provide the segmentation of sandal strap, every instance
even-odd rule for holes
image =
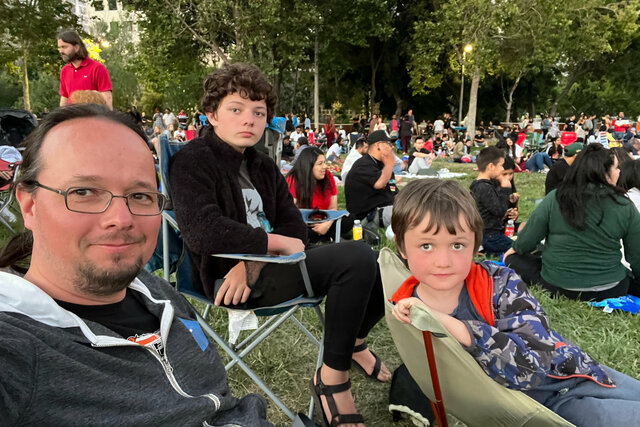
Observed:
[[[361,414],[340,414],[337,407],[333,394],[349,390],[351,387],[350,379],[343,383],[334,385],[327,385],[322,382],[320,368],[318,368],[316,375],[316,384],[314,384],[315,393],[319,396],[325,396],[331,418],[330,425],[331,427],[346,424],[353,424],[364,423],[364,419]],[[323,410],[322,406],[319,407],[321,413]]]
[[[371,352],[375,359],[375,362],[373,370],[371,374],[369,374],[370,377],[377,380],[381,369],[381,365],[382,363],[380,358],[372,351]]]
[[[331,427],[338,426],[345,424],[364,424],[364,417],[360,414],[339,414],[334,416],[331,422]]]
[[[369,347],[368,346],[366,342],[362,342],[362,343],[356,346],[354,346],[353,353],[357,353],[365,350]]]

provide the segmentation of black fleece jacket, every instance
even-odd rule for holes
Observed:
[[[262,198],[264,213],[274,229],[273,233],[301,239],[306,245],[307,231],[299,211],[294,204],[285,180],[275,163],[267,156],[251,147],[240,153],[219,138],[213,131],[206,136],[194,140],[173,156],[169,168],[170,193],[180,229],[190,254],[194,270],[193,282],[196,289],[212,299],[215,280],[222,278],[238,261],[218,259],[209,255],[224,253],[267,254],[267,232],[260,228],[254,228],[247,224],[245,204],[239,181],[239,171],[243,158],[247,160],[247,167],[252,183]]]
[[[485,179],[479,179],[473,181],[470,186],[470,191],[475,200],[484,223],[484,228],[483,232],[485,236],[490,234],[503,233],[503,218],[510,205],[509,199],[512,189],[498,186],[492,181]]]

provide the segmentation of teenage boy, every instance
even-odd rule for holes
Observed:
[[[307,227],[294,203],[287,184],[277,165],[267,156],[254,148],[274,112],[276,97],[267,78],[256,66],[238,63],[223,66],[206,77],[202,102],[211,129],[206,136],[192,141],[171,159],[169,175],[172,199],[180,228],[192,260],[194,286],[217,305],[238,306],[248,309],[275,305],[302,295],[305,291],[298,266],[293,265],[240,262],[212,257],[211,254],[230,253],[286,255],[305,251],[307,270],[315,295],[327,295],[323,363],[313,380],[312,391],[322,401],[323,415],[330,421],[350,420],[355,424],[364,422],[356,410],[350,389],[349,370],[352,359],[376,380],[387,381],[391,378],[389,371],[367,347],[364,338],[384,313],[382,289],[375,254],[365,243],[356,241],[325,245],[306,250]],[[224,278],[219,288],[215,283]]]
[[[392,224],[396,246],[412,274],[392,296],[393,314],[400,322],[410,323],[409,314],[411,305],[425,305],[447,330],[476,360],[488,376],[510,389],[520,390],[567,420],[578,426],[637,425],[640,414],[640,382],[595,361],[581,349],[550,329],[548,319],[539,303],[529,292],[526,285],[514,271],[487,261],[474,263],[473,258],[479,245],[483,224],[472,197],[455,181],[437,180],[417,180],[409,183],[397,197],[394,205]]]
[[[425,147],[425,140],[421,137],[417,137],[414,142],[414,147],[409,150],[408,157],[408,162],[407,169],[409,173],[414,175],[425,174],[426,171],[430,170],[431,163],[435,156],[432,152]]]
[[[514,202],[512,194],[512,184],[508,177],[502,174],[504,167],[504,150],[492,146],[482,149],[477,157],[478,177],[470,184],[470,191],[476,203],[484,223],[482,245],[485,252],[491,254],[502,254],[511,247],[513,242],[510,238],[504,235],[504,223],[510,219],[515,220],[517,216],[517,209],[510,207],[510,203]]]

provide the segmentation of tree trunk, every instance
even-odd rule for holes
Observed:
[[[28,69],[27,52],[23,48],[22,56],[21,61],[22,59],[22,81],[23,93],[24,109],[30,111],[31,111],[30,96],[29,80],[28,75]]]
[[[555,117],[557,113],[557,108],[559,103],[567,94],[580,77],[588,71],[591,68],[585,64],[579,64],[569,76],[568,80],[563,89],[558,95],[554,101],[551,111],[551,115]]]
[[[313,97],[314,111],[313,115],[314,125],[314,130],[320,128],[319,121],[319,72],[318,57],[319,47],[317,31],[315,35],[314,46],[314,80]]]
[[[470,94],[468,114],[468,135],[473,138],[475,131],[476,118],[477,106],[477,100],[480,77],[480,69],[475,65],[473,73]]]
[[[398,120],[400,119],[405,102],[400,95],[397,90],[393,90],[392,93],[396,103],[396,108],[395,113]]]
[[[276,103],[274,107],[274,116],[275,114],[276,116],[279,111],[280,105],[280,99],[279,95],[280,91],[282,71],[281,69],[278,69],[274,77],[273,85],[275,96],[276,94]]]
[[[508,124],[511,120],[511,110],[513,102],[513,95],[518,85],[522,75],[522,73],[520,73],[517,77],[512,86],[510,90],[508,99],[506,102],[506,120],[505,120]]]
[[[376,78],[377,70],[381,61],[383,55],[383,51],[381,48],[381,53],[377,60],[375,60],[373,47],[370,47],[371,74],[371,86],[370,107],[370,111],[372,115],[375,111],[374,111],[376,92]]]

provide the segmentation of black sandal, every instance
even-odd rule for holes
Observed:
[[[344,424],[364,424],[364,418],[359,414],[339,414],[333,395],[333,394],[342,392],[351,389],[351,384],[349,379],[345,383],[334,385],[326,385],[322,383],[321,376],[321,366],[316,373],[316,384],[313,378],[310,381],[310,389],[314,399],[316,410],[319,410],[325,427],[332,427]],[[331,417],[330,423],[324,411],[320,396],[325,396],[328,404]]]
[[[381,359],[372,351],[370,350],[371,354],[375,357],[375,361],[373,370],[370,375],[361,364],[356,361],[352,359],[352,360],[363,372],[367,376],[380,382],[385,382],[387,381],[382,381],[377,378],[380,372],[382,363]],[[357,353],[365,350],[369,347],[365,341],[359,345],[355,346],[352,353]]]

